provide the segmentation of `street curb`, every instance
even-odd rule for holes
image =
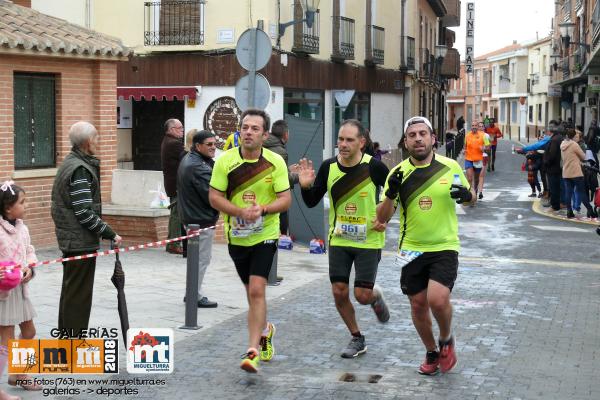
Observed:
[[[583,224],[592,225],[594,226],[598,225],[598,221],[583,220],[575,218],[570,219],[562,216],[561,215],[557,215],[544,211],[541,205],[541,201],[537,200],[532,203],[532,210],[536,213],[543,216],[558,220]]]

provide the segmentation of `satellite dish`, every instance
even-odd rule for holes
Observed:
[[[254,75],[255,83],[253,107],[249,107],[249,87],[251,75],[245,75],[237,81],[235,88],[235,100],[238,106],[243,110],[250,108],[266,109],[271,95],[271,89],[268,81],[261,73],[257,73]]]
[[[271,41],[267,34],[264,31],[254,28],[245,31],[239,38],[236,47],[236,58],[239,63],[244,69],[249,71],[251,70],[252,46],[253,35],[256,35],[255,56],[255,66],[254,70],[258,71],[264,68],[269,62],[272,52],[272,46]]]

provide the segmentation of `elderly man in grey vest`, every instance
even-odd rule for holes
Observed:
[[[59,247],[65,257],[81,255],[98,251],[100,239],[113,240],[118,243],[122,240],[101,218],[100,160],[95,157],[99,136],[95,127],[89,122],[79,121],[69,129],[69,138],[73,147],[59,168],[53,185],[51,211]],[[63,276],[59,310],[58,329],[69,329],[70,336],[77,337],[81,329],[87,329],[91,310],[96,258],[85,259],[63,262]]]

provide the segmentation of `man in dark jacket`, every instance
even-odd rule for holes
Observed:
[[[278,120],[273,123],[268,137],[262,146],[280,155],[284,160],[287,166],[288,164],[288,154],[286,144],[289,139],[289,128],[287,122],[283,120]],[[283,236],[288,234],[289,222],[288,213],[287,211],[280,214],[280,232]],[[291,188],[298,183],[298,174],[290,172],[288,174]]]
[[[203,129],[194,135],[190,151],[182,160],[179,166],[177,174],[178,201],[177,206],[179,214],[184,225],[197,224],[201,228],[213,227],[218,219],[218,211],[212,208],[208,199],[209,185],[214,164],[214,158],[216,147],[216,138],[214,134]],[[207,308],[217,307],[217,303],[210,301],[203,295],[201,288],[204,276],[211,259],[212,244],[215,233],[215,228],[201,231],[199,238],[198,293],[198,307]]]
[[[176,119],[168,119],[164,125],[165,134],[161,146],[161,159],[163,172],[165,193],[169,196],[171,205],[177,201],[177,172],[184,149],[183,136],[184,138],[184,129],[182,123]],[[177,210],[177,206],[170,207],[170,214],[168,230],[168,238],[175,238],[181,236],[181,222]],[[166,250],[170,253],[179,254],[183,253],[182,247],[180,241],[167,245]]]
[[[59,247],[65,257],[77,256],[95,252],[99,249],[100,238],[113,240],[118,243],[122,240],[101,218],[100,161],[94,156],[98,143],[98,132],[91,123],[81,121],[74,124],[69,131],[69,138],[73,147],[71,152],[66,157],[57,172],[52,191],[51,213],[55,226],[55,230]],[[63,277],[59,308],[58,329],[68,329],[70,336],[77,337],[80,331],[88,328],[92,302],[96,257],[63,262]]]
[[[560,210],[561,198],[561,178],[562,174],[560,145],[563,139],[563,134],[564,128],[553,121],[549,122],[549,131],[553,134],[545,150],[543,158],[543,164],[546,174],[548,182],[550,195],[550,204],[553,210],[557,211]]]

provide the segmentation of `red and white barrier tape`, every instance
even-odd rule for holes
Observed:
[[[118,253],[129,252],[147,248],[161,247],[167,244],[198,236],[201,232],[223,226],[223,224],[217,225],[197,230],[187,235],[169,239],[126,247],[112,249],[83,255],[60,258],[33,263],[28,264],[27,267],[32,268],[40,266],[76,260],[86,259],[110,255]],[[1,268],[11,268],[16,266],[2,266]]]

